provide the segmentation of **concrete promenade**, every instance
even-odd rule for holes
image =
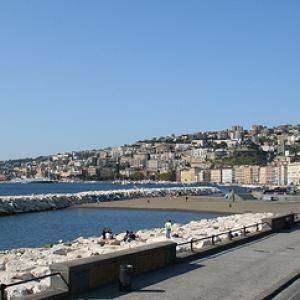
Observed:
[[[101,289],[85,294],[74,297],[72,299],[139,299],[145,300],[149,299],[176,299],[180,300],[195,299],[226,299],[230,300],[251,299],[261,299],[264,291],[277,286],[279,282],[289,277],[289,275],[300,269],[300,229],[293,230],[271,235],[259,240],[223,252],[206,258],[170,266],[159,271],[152,272],[138,277],[134,279],[134,291],[126,294],[120,294],[117,285],[111,285]],[[289,299],[289,290],[285,290],[284,298],[277,299]],[[291,286],[290,291],[291,295],[295,293],[295,287]],[[297,288],[299,283],[295,282]]]
[[[142,209],[165,210],[190,211],[208,212],[227,213],[238,213],[251,212],[255,213],[260,212],[283,213],[288,213],[292,211],[295,213],[300,213],[300,202],[269,202],[256,200],[238,201],[229,206],[228,201],[222,197],[209,196],[193,196],[189,197],[186,203],[185,197],[175,197],[177,198],[165,197],[149,198],[135,199],[97,203],[93,203],[80,205],[80,207],[94,208],[103,209],[107,208],[112,209]]]

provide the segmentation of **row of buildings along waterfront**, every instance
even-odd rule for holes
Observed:
[[[76,151],[32,158],[0,161],[0,181],[7,181],[22,178],[44,178],[62,180],[108,180],[121,179],[142,180],[140,179],[191,181],[251,184],[272,184],[276,185],[295,184],[300,184],[299,166],[300,158],[300,125],[283,125],[272,127],[260,125],[253,125],[249,130],[238,125],[231,128],[217,131],[203,131],[190,134],[174,135],[144,140],[118,147],[109,147],[104,149],[83,151]]]
[[[233,184],[231,183],[249,185],[270,185],[275,186],[298,185],[300,181],[300,162],[295,162],[293,163],[263,166],[253,165],[244,165],[229,167],[214,168],[210,169],[192,168],[187,168],[177,173],[177,181],[184,183],[191,182],[214,183]]]

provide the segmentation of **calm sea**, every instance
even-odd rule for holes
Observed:
[[[69,241],[81,236],[87,237],[92,236],[99,236],[101,231],[105,227],[109,227],[116,233],[123,232],[127,230],[134,230],[158,227],[163,227],[166,220],[170,219],[175,223],[187,223],[192,220],[198,220],[204,218],[213,218],[219,216],[219,214],[209,213],[198,213],[163,211],[124,210],[96,209],[69,208],[61,210],[31,213],[0,217],[0,250],[28,247],[37,247],[56,242],[61,239],[65,241]]]

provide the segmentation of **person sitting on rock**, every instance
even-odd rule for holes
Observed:
[[[125,242],[128,240],[130,233],[127,229],[124,237],[123,240]]]
[[[113,239],[113,233],[111,229],[108,229],[105,235],[106,239],[109,239],[107,240]]]
[[[136,239],[136,235],[135,234],[132,230],[129,235],[128,241],[131,242],[131,241]]]
[[[102,231],[102,237],[104,241],[106,238],[107,229],[105,227]]]

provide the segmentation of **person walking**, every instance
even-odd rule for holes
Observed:
[[[165,223],[166,237],[166,238],[170,239],[171,237],[171,231],[172,225],[171,220],[169,220]]]
[[[235,201],[235,195],[234,190],[232,190],[228,193],[227,197],[229,202],[228,206],[230,207],[228,208],[232,208],[233,204]]]

